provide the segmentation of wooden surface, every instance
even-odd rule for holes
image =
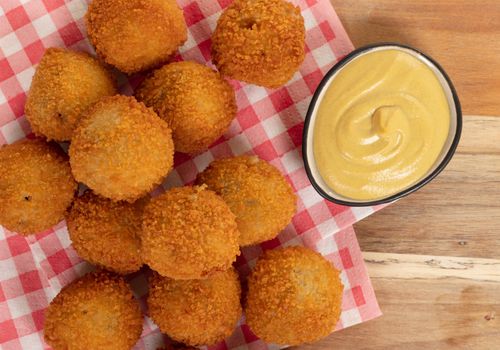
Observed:
[[[500,345],[500,310],[499,306],[500,286],[500,260],[455,258],[433,256],[407,255],[384,253],[365,253],[365,260],[384,315],[377,319],[336,333],[320,342],[306,346],[301,346],[301,350],[333,349],[338,350],[350,349],[355,350],[390,350],[394,349],[415,350],[439,349],[496,350]]]
[[[383,315],[377,319],[336,333],[320,342],[299,348],[308,350],[381,349],[448,349],[493,350],[500,349],[500,1],[428,0],[411,1],[383,0],[331,0],[348,33],[356,46],[376,41],[399,41],[422,49],[441,62],[457,86],[465,112],[463,136],[456,155],[445,171],[431,183],[416,193],[397,202],[355,225],[359,240]]]
[[[463,135],[456,154],[446,169],[432,182],[419,191],[409,196],[356,224],[355,228],[363,250],[383,252],[492,258],[500,259],[500,117],[465,116]]]
[[[500,0],[331,0],[351,39],[355,46],[361,46],[372,42],[395,41],[412,45],[426,52],[440,62],[451,77],[457,88],[466,114],[500,115]]]

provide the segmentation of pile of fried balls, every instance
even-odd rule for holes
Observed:
[[[194,185],[173,188],[153,198],[148,194],[162,183],[173,167],[174,152],[196,155],[204,151],[225,133],[237,112],[235,93],[226,77],[270,88],[280,87],[290,80],[304,59],[305,41],[304,21],[298,8],[284,0],[236,0],[225,9],[212,36],[212,59],[218,71],[193,61],[169,62],[187,38],[187,28],[182,11],[174,0],[92,0],[85,18],[86,30],[98,56],[61,48],[48,48],[35,72],[25,107],[26,116],[36,137],[0,147],[0,225],[24,235],[45,231],[65,218],[73,247],[80,256],[98,268],[64,287],[51,303],[46,312],[44,335],[46,342],[55,349],[131,349],[139,340],[143,328],[143,313],[124,276],[139,270],[146,264],[151,270],[147,300],[148,314],[166,336],[186,346],[213,345],[230,336],[244,312],[250,329],[266,342],[291,345],[314,341],[327,335],[333,330],[340,316],[343,287],[337,270],[322,255],[303,247],[290,247],[266,251],[258,261],[243,288],[233,264],[243,247],[273,239],[290,223],[296,210],[296,197],[293,189],[277,168],[255,156],[248,155],[214,160],[199,176]],[[131,97],[118,94],[113,68],[129,75],[148,71],[147,77]],[[67,154],[57,142],[70,142]],[[86,189],[78,192],[80,182]]]

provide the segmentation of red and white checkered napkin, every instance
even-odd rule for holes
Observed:
[[[380,313],[355,235],[351,225],[379,208],[349,208],[326,202],[314,191],[305,173],[300,150],[303,121],[311,96],[326,71],[343,56],[352,50],[352,46],[328,0],[295,0],[302,10],[307,28],[305,61],[300,70],[285,87],[275,90],[234,82],[239,110],[238,116],[226,134],[208,151],[192,159],[180,155],[176,157],[176,168],[166,181],[164,187],[178,186],[192,181],[213,159],[231,155],[256,154],[274,165],[286,176],[298,194],[298,210],[291,224],[275,239],[260,245],[244,249],[236,264],[243,277],[247,274],[263,250],[289,245],[303,244],[320,252],[341,269],[344,286],[343,310],[337,330],[377,317]],[[47,231],[25,238],[0,227],[0,348],[5,349],[38,349],[47,348],[43,341],[44,309],[61,288],[88,270],[90,265],[81,261],[72,248],[64,222]],[[0,0],[0,144],[10,143],[30,135],[30,127],[23,114],[23,107],[35,68],[45,49],[52,46],[67,47],[93,51],[86,38],[82,17],[86,12],[87,0]],[[231,0],[180,0],[189,29],[188,41],[182,48],[178,59],[187,59],[210,64],[210,37],[222,8],[229,4]],[[265,344],[254,336],[242,320],[232,337],[212,349],[266,349],[273,346]],[[163,337],[153,323],[147,318],[143,335],[136,349],[154,349],[163,342]],[[138,296],[143,297],[147,290],[145,273],[139,272],[130,278]],[[123,93],[129,93],[139,80],[134,78],[130,85],[124,78]]]

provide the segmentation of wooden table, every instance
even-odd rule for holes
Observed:
[[[500,96],[500,0],[417,0],[331,0],[348,33],[356,46],[378,41],[397,41],[415,46],[425,51],[442,63],[457,87],[465,111],[463,136],[457,153],[447,169],[434,181],[423,189],[360,222],[355,226],[379,303],[384,315],[377,319],[334,334],[320,342],[300,349],[405,349],[452,349],[493,350],[500,349],[500,116]]]

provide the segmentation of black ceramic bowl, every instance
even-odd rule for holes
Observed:
[[[303,133],[303,143],[302,148],[305,167],[308,177],[316,191],[327,200],[338,204],[350,206],[371,206],[391,202],[407,195],[421,188],[437,176],[446,166],[454,155],[461,135],[462,123],[462,117],[460,103],[452,82],[441,66],[431,58],[418,50],[411,47],[395,43],[377,43],[360,48],[352,52],[331,68],[322,80],[313,96],[306,115]],[[395,194],[379,199],[368,201],[346,198],[332,190],[323,180],[316,166],[312,144],[316,114],[325,92],[336,75],[343,67],[356,57],[369,52],[383,49],[394,49],[401,50],[411,54],[428,65],[434,72],[441,83],[450,106],[451,117],[448,138],[439,156],[431,169],[417,182]]]

